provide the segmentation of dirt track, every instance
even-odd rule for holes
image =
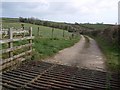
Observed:
[[[43,61],[54,63],[66,65],[71,66],[75,66],[79,67],[92,69],[97,70],[106,70],[105,63],[105,58],[103,54],[101,52],[98,46],[95,41],[96,40],[94,40],[91,38],[87,36],[86,37],[81,35],[81,40],[73,46],[69,48],[67,48],[63,50],[59,51],[60,52],[53,57],[45,60]]]

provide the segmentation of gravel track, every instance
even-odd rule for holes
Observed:
[[[94,39],[90,38],[91,37],[81,35],[81,37],[80,41],[73,46],[60,51],[54,56],[50,58],[43,60],[46,62],[54,63],[59,64],[65,65],[78,67],[83,68],[87,68],[95,70],[99,70],[106,71],[106,67],[105,62],[106,59],[100,50],[97,44]]]

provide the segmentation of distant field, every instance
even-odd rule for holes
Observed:
[[[104,29],[112,26],[113,25],[105,24],[81,24],[81,26],[82,26],[95,29]]]
[[[15,22],[19,22],[19,19],[17,18],[2,18],[2,22],[10,22],[8,23],[12,22],[11,23]],[[1,18],[0,17],[0,19],[1,19]]]
[[[20,22],[13,23],[9,22],[11,23],[7,22],[3,22],[2,24],[3,26],[1,27],[6,28],[15,27],[17,29],[21,28],[21,24],[24,24],[25,29],[27,29],[28,31],[29,27],[32,27],[33,29],[33,34],[36,35],[37,35],[38,31],[38,26],[42,37],[46,37],[50,38],[52,34],[52,28],[43,26],[30,24],[26,23],[18,23]],[[62,38],[63,36],[63,30],[61,29],[54,29],[54,31],[53,36],[58,38]],[[68,37],[72,34],[67,31],[65,31],[65,37]]]
[[[53,55],[58,52],[58,51],[63,49],[67,47],[69,47],[73,45],[77,42],[79,41],[80,37],[78,36],[76,36],[72,38],[72,34],[65,30],[64,31],[64,38],[63,35],[63,30],[61,29],[56,29],[55,27],[53,34],[53,39],[52,36],[52,28],[38,25],[30,24],[26,23],[12,22],[11,20],[7,19],[3,21],[2,26],[4,28],[9,28],[13,27],[17,29],[21,28],[21,24],[24,24],[25,29],[27,29],[28,31],[29,27],[32,27],[33,29],[33,34],[35,37],[34,41],[32,42],[34,42],[34,46],[35,52],[33,52],[33,54],[32,59],[35,60],[40,60],[40,59],[48,57]],[[40,31],[40,36],[38,36],[38,26]],[[23,40],[22,43],[24,43]]]

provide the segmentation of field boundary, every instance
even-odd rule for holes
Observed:
[[[10,28],[8,29],[2,29],[1,32],[2,38],[1,36],[0,43],[3,45],[4,44],[8,45],[8,47],[4,49],[4,48],[0,50],[1,58],[2,56],[0,66],[1,67],[3,68],[0,68],[0,71],[12,66],[14,66],[14,65],[23,61],[27,59],[25,58],[31,57],[32,47],[33,43],[32,41],[34,38],[34,36],[32,36],[32,27],[30,27],[29,30],[17,29]],[[22,41],[25,42],[26,40],[27,44],[20,45],[18,46],[14,46],[14,43],[18,41]],[[19,55],[17,52],[17,56],[16,54],[15,56],[13,52],[17,50],[19,51],[20,49],[25,49],[25,51],[20,52]],[[4,54],[9,54],[8,57],[3,58],[2,54],[3,55]],[[27,49],[24,48],[29,48]]]

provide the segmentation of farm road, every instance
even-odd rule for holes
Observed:
[[[103,54],[101,52],[99,48],[94,39],[90,38],[91,37],[81,35],[81,40],[73,46],[69,48],[67,48],[63,50],[59,51],[60,52],[53,57],[49,58],[43,61],[54,63],[65,65],[78,67],[87,68],[95,70],[106,70],[105,63],[105,58]]]

